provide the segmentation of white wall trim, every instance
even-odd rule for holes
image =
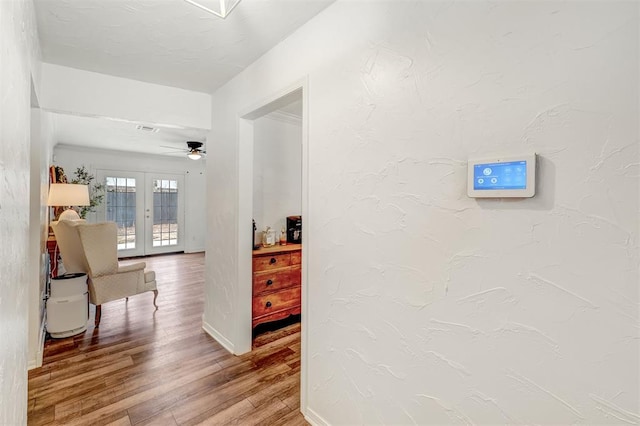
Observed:
[[[252,340],[252,249],[248,244],[242,244],[251,240],[249,230],[250,221],[253,216],[253,197],[240,197],[239,194],[253,194],[253,181],[254,155],[253,151],[254,139],[254,120],[239,116],[237,120],[238,132],[238,185],[240,189],[236,200],[238,204],[238,217],[236,233],[238,237],[237,247],[238,269],[237,273],[238,285],[236,289],[236,295],[234,315],[234,334],[239,354],[251,352]],[[248,226],[240,226],[244,223]]]
[[[46,333],[45,329],[46,319],[46,311],[42,318],[41,324],[39,330],[38,349],[35,355],[35,359],[29,360],[28,366],[28,370],[30,370],[41,367],[43,363],[43,356],[44,348]]]
[[[239,112],[238,116],[245,119],[252,120],[266,115],[275,111],[280,108],[289,104],[298,98],[298,92],[301,91],[306,80],[306,78],[294,83],[266,98],[253,104],[252,106],[244,108]]]
[[[203,247],[190,247],[184,249],[184,253],[188,254],[195,253],[200,253],[205,251],[205,248]]]
[[[270,119],[276,121],[283,122],[289,124],[298,125],[298,126],[302,124],[302,118],[294,114],[288,113],[281,111],[275,111],[264,116],[264,118]]]
[[[301,270],[301,348],[300,401],[303,412],[309,411],[307,406],[308,396],[308,369],[309,339],[310,333],[308,332],[310,309],[308,285],[309,285],[308,272],[309,256],[310,252],[309,223],[309,138],[309,110],[308,106],[309,94],[309,80],[307,75],[300,81],[300,86],[302,90],[302,118],[301,123],[302,127],[301,131],[302,141],[302,195],[301,212],[303,217],[302,238],[303,245],[302,249]]]
[[[220,344],[228,351],[232,354],[236,355],[235,354],[234,344],[226,338],[218,331],[212,326],[206,322],[203,314],[203,324],[202,326],[203,330]]]
[[[316,413],[314,410],[307,408],[303,413],[305,420],[314,426],[328,426],[329,424],[326,420]]]

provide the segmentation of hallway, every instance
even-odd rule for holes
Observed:
[[[151,292],[106,304],[102,308],[102,321],[98,330],[93,327],[93,309],[90,313],[89,329],[83,334],[64,339],[46,341],[43,367],[29,372],[28,425],[68,424],[89,425],[138,425],[251,424],[302,425],[307,423],[299,412],[300,340],[300,323],[258,336],[252,353],[237,357],[230,354],[202,330],[204,267],[204,253],[156,256],[144,259],[148,269],[155,270],[159,288],[158,311],[154,311]]]

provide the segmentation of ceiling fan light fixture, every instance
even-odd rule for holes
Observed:
[[[198,160],[203,156],[196,150],[191,150],[187,155],[188,158],[192,160]]]
[[[223,19],[225,19],[237,5],[241,1],[239,0],[183,0],[201,9],[217,16]]]

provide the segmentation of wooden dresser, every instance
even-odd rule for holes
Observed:
[[[301,313],[301,244],[288,244],[287,245],[262,248],[253,251],[253,288],[252,311],[252,327],[271,321],[283,319],[289,316]]]

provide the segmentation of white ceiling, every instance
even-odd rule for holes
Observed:
[[[42,55],[45,62],[142,81],[208,93],[212,93],[334,1],[330,0],[242,0],[229,16],[224,20],[181,0],[35,0]],[[164,154],[161,145],[185,147],[187,139],[205,141],[206,132],[194,129],[173,129],[163,128],[157,133],[146,133],[136,130],[135,124],[105,119],[55,114],[57,140],[63,144]],[[299,108],[294,106],[292,114]]]
[[[202,148],[205,152],[207,148],[207,130],[190,128],[147,125],[121,120],[53,113],[54,123],[54,133],[59,144],[70,146],[79,146],[88,148],[105,149],[180,157],[185,157],[188,152],[186,141],[197,141],[205,143]],[[301,120],[302,114],[302,100],[298,99],[265,116],[277,120],[283,120],[288,122]]]
[[[249,65],[334,1],[330,0],[242,0],[225,20],[181,0],[35,0],[42,55],[45,62],[122,77],[203,92],[211,93]]]
[[[164,155],[177,156],[185,156],[187,152],[186,141],[195,141],[206,142],[207,131],[200,129],[193,129],[143,126],[142,130],[140,124],[124,121],[64,114],[54,114],[56,139],[61,145],[81,146],[89,148],[106,149]],[[149,131],[150,127],[154,131]],[[206,145],[202,148],[206,150]]]

